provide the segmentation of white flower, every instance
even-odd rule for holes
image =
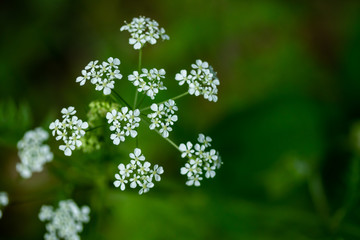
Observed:
[[[97,65],[98,61],[99,60],[94,60],[96,61],[90,61],[89,63],[85,68],[85,70],[90,70],[91,72],[97,70],[95,69],[99,68],[99,65]]]
[[[152,187],[151,183],[149,183],[146,181],[142,182],[140,186],[142,187],[141,188],[139,191],[139,195],[143,195],[141,194],[146,193],[148,192],[150,187]]]
[[[169,136],[169,132],[173,131],[172,130],[172,128],[168,125],[167,124],[162,122],[161,125],[161,127],[159,131],[165,139],[166,138]]]
[[[200,182],[203,178],[201,176],[197,175],[193,176],[190,176],[188,182],[187,180],[186,185],[190,186],[194,185],[198,187],[199,185],[200,187]]]
[[[138,86],[142,81],[143,83],[143,80],[139,74],[138,71],[134,71],[133,74],[128,76],[128,80],[132,82],[133,82],[134,87],[135,86]]]
[[[189,86],[189,94],[192,95],[199,96],[201,92],[201,87],[199,82],[192,82],[194,83],[190,83]]]
[[[63,153],[67,156],[71,156],[72,155],[72,151],[75,150],[75,142],[74,142],[70,140],[66,140],[65,142],[64,140],[65,145],[60,145],[59,148],[61,150],[65,152]]]
[[[118,113],[119,118],[117,118],[121,121],[127,121],[129,116],[128,111],[129,110],[128,107],[122,107],[121,110],[122,111]]]
[[[160,181],[161,179],[160,174],[163,174],[164,170],[163,171],[163,167],[160,166],[160,167],[156,164],[151,172],[150,178],[151,178],[152,180],[153,176],[156,181]]]
[[[141,153],[141,149],[137,148],[135,148],[134,153],[130,153],[129,155],[131,159],[135,160],[137,162],[146,160],[145,159],[145,158]]]
[[[166,126],[167,125],[173,125],[178,119],[177,115],[168,115],[165,119]]]
[[[166,111],[169,113],[174,114],[175,111],[178,111],[178,107],[176,105],[174,100],[171,99],[169,100],[166,102],[165,101]]]
[[[133,139],[134,138],[137,136],[137,131],[133,129],[137,128],[135,127],[137,126],[130,123],[127,123],[125,127],[124,125],[125,135],[128,136],[130,135]]]
[[[125,189],[125,184],[129,181],[127,180],[126,180],[124,175],[122,176],[118,175],[120,174],[115,174],[115,178],[119,180],[114,181],[114,185],[115,187],[119,187],[120,185],[120,188],[123,192]]]
[[[216,167],[215,165],[211,166],[210,165],[208,162],[204,167],[205,172],[206,170],[205,175],[205,177],[208,178],[214,178],[216,173],[215,172]]]
[[[111,112],[107,112],[106,117],[108,120],[108,122],[109,124],[113,122],[113,121],[117,121],[118,117],[118,113],[114,108]]]
[[[140,175],[134,174],[132,178],[130,178],[130,187],[132,188],[136,188],[137,185],[141,186],[139,185],[141,185],[140,178],[141,180]]]
[[[112,71],[114,70],[109,70],[107,74],[106,74],[109,78],[110,79],[115,79],[113,78],[121,79],[122,77],[122,73],[121,75],[119,70],[116,70]]]
[[[43,165],[47,162],[51,161],[53,158],[53,154],[50,150],[49,146],[42,143],[49,138],[49,134],[45,130],[39,127],[34,130],[29,131],[25,133],[24,137],[19,141],[17,145],[18,149],[18,155],[21,161],[21,162],[16,164],[16,169],[20,174],[23,178],[27,178],[31,177],[33,172],[39,172],[43,170]],[[54,129],[58,123],[53,123]]]
[[[124,142],[125,140],[125,132],[123,131],[117,131],[116,133],[112,134],[111,133],[110,139],[113,140],[114,145],[119,145],[120,142]]]
[[[202,61],[198,59],[197,61],[196,59],[196,64],[192,64],[192,66],[191,64],[192,68],[202,70],[200,71],[205,70],[208,68],[209,68],[209,66],[207,62],[202,62]]]
[[[202,160],[201,158],[197,157],[196,158],[190,159],[189,164],[190,162],[190,165],[194,166],[195,170],[196,169],[201,166],[202,166],[203,161]]]
[[[65,200],[59,202],[59,208],[55,210],[50,206],[42,205],[39,215],[39,219],[42,221],[50,221],[46,225],[47,232],[44,236],[45,239],[60,239],[71,240],[80,239],[78,234],[82,231],[83,227],[83,223],[89,222],[89,217],[90,209],[87,205],[79,208],[73,200]]]
[[[112,80],[105,79],[101,81],[97,84],[97,85],[95,89],[95,90],[100,91],[104,90],[103,91],[103,94],[106,95],[110,95],[111,93],[111,89],[115,88],[114,87],[114,81]]]
[[[148,172],[150,171],[150,166],[152,165],[148,162],[140,163],[142,162],[137,162],[139,167],[137,170],[137,171],[140,175],[144,175]]]
[[[134,33],[131,36],[130,40],[129,38],[129,43],[130,45],[134,45],[134,49],[140,49],[146,41],[145,36],[144,34]]]
[[[160,117],[161,118],[164,114],[165,116],[164,105],[162,104],[158,105],[155,103],[153,103],[150,108],[154,113],[152,114],[152,118]]]
[[[198,137],[198,142],[203,144],[206,148],[207,147],[211,146],[212,139],[210,138],[212,137],[206,136],[203,134],[199,134]]]
[[[86,70],[82,70],[82,72],[81,72],[83,76],[80,76],[76,78],[76,82],[80,82],[80,86],[83,86],[86,82],[86,81],[90,79],[91,75],[91,71],[89,74]]]
[[[52,130],[52,134],[54,137],[56,133],[60,128],[61,130],[62,126],[59,120],[57,118],[56,121],[51,123],[49,127],[50,130]]]
[[[119,164],[118,167],[120,175],[127,177],[129,177],[132,172],[131,167],[129,164],[125,166],[124,164]]]
[[[186,163],[184,168],[183,166],[180,170],[180,173],[183,175],[187,175],[189,177],[193,175],[195,175],[193,174],[197,171],[196,170],[194,166],[189,164],[190,163]]]
[[[191,75],[187,75],[187,71],[185,70],[181,70],[179,74],[178,72],[175,77],[175,80],[179,81],[179,84],[180,86],[184,84],[185,82],[189,84],[192,79],[193,76]]]
[[[192,150],[193,145],[189,140],[186,144],[186,145],[182,143],[179,146],[179,150],[182,152],[181,157],[184,158],[187,156],[187,157],[191,157],[194,152],[193,148]]]
[[[65,118],[69,118],[69,116],[74,115],[76,112],[75,108],[72,106],[71,106],[67,108],[63,108],[61,111],[61,113],[64,115],[61,117]]]
[[[120,60],[118,58],[114,58],[110,57],[108,59],[109,66],[113,68],[116,68],[117,70],[118,66],[119,64],[120,66]]]
[[[206,146],[205,145],[201,145],[197,143],[197,145],[196,143],[194,147],[195,151],[195,155],[197,155],[202,158],[203,157],[204,157],[205,150]]]
[[[149,114],[148,117],[152,119],[151,120],[151,124],[149,126],[150,130],[154,130],[155,128],[160,126],[161,120],[160,122],[160,118],[151,118],[151,117],[152,115],[153,114]]]
[[[130,110],[128,116],[128,121],[133,124],[139,123],[141,120],[140,116],[139,118],[140,114],[140,110],[138,109],[133,110],[135,111]]]

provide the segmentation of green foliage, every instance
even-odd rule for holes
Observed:
[[[22,137],[25,132],[31,128],[32,124],[32,117],[31,110],[28,104],[24,102],[17,104],[12,100],[6,101],[0,101],[0,140],[4,145],[14,146]]]

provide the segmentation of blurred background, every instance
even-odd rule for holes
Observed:
[[[0,6],[0,191],[8,192],[10,200],[0,221],[0,239],[42,239],[45,232],[45,224],[38,219],[39,208],[44,204],[56,206],[60,200],[72,198],[80,205],[89,205],[91,209],[91,221],[84,225],[83,239],[360,239],[359,173],[360,129],[357,123],[360,119],[360,3],[356,1],[254,1],[208,0],[156,1],[29,0],[25,1],[1,1]],[[185,186],[185,177],[180,175],[179,170],[184,163],[176,149],[145,127],[139,137],[139,144],[149,162],[164,166],[165,171],[160,182],[147,194],[139,196],[136,191],[129,190],[122,192],[111,185],[119,163],[128,161],[128,153],[134,148],[131,140],[117,147],[108,139],[102,150],[87,155],[78,150],[69,158],[64,157],[53,137],[48,141],[56,158],[40,173],[35,173],[31,179],[22,180],[14,169],[18,159],[16,144],[28,130],[41,126],[48,130],[49,123],[60,117],[61,108],[73,105],[78,111],[79,117],[85,119],[89,101],[103,98],[102,93],[94,91],[91,85],[80,87],[74,80],[91,60],[105,61],[109,56],[121,59],[120,71],[125,77],[114,86],[125,99],[133,100],[134,89],[126,79],[128,74],[137,69],[138,52],[128,44],[129,33],[118,31],[123,22],[142,15],[157,20],[171,39],[143,49],[143,66],[149,68],[165,68],[167,91],[158,95],[160,101],[184,92],[187,88],[178,86],[173,76],[182,69],[189,69],[196,59],[208,61],[217,72],[220,80],[218,103],[209,102],[201,97],[189,96],[178,100],[179,120],[169,137],[178,144],[188,141],[195,142],[199,132],[213,137],[213,148],[219,150],[224,163],[214,179],[204,180],[199,188]]]

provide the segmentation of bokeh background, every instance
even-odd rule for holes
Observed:
[[[85,225],[82,239],[360,239],[359,172],[359,129],[356,124],[360,119],[360,5],[358,1],[260,1],[210,0],[152,1],[29,0],[25,1],[1,1],[0,6],[0,191],[8,191],[11,202],[0,221],[0,239],[42,239],[45,232],[45,224],[39,221],[37,215],[42,204],[56,205],[59,200],[73,198],[80,205],[88,204],[91,208],[91,221]],[[144,127],[139,140],[140,145],[149,162],[163,165],[165,170],[161,181],[148,194],[140,196],[133,190],[123,192],[112,187],[113,176],[119,163],[128,161],[127,154],[135,145],[130,141],[115,148],[109,139],[103,150],[91,154],[75,153],[69,158],[64,158],[53,138],[49,142],[56,157],[42,173],[36,173],[30,180],[21,180],[14,168],[18,161],[16,144],[26,131],[39,126],[48,127],[49,123],[59,117],[60,108],[72,105],[76,107],[80,116],[85,118],[89,101],[103,98],[102,94],[94,91],[93,86],[81,87],[74,81],[87,63],[95,59],[102,61],[111,56],[121,59],[120,69],[125,78],[116,83],[116,89],[127,99],[133,99],[134,89],[126,80],[126,76],[137,68],[138,53],[128,43],[129,33],[118,31],[124,20],[129,21],[140,14],[157,20],[171,39],[143,49],[143,67],[166,68],[168,92],[159,95],[159,101],[180,94],[186,89],[177,85],[173,76],[182,69],[189,69],[196,59],[208,61],[218,73],[221,82],[218,103],[209,102],[200,97],[188,96],[179,100],[179,120],[170,137],[177,143],[196,140],[198,132],[213,137],[213,147],[220,151],[224,164],[214,179],[204,180],[200,188],[185,186],[185,178],[178,173],[184,161],[173,147]]]

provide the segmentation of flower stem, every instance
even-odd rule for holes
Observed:
[[[152,129],[154,130],[164,139],[177,149],[177,150],[181,152],[178,146],[179,145],[176,145],[173,141],[168,138],[163,137],[161,133],[156,129]],[[140,114],[142,115],[141,119],[147,123],[149,125],[150,125],[149,121],[146,119],[144,114]]]
[[[101,127],[107,126],[104,124],[102,125],[96,126],[88,129],[86,130],[87,132],[92,131]]]
[[[131,109],[131,107],[129,103],[126,102],[128,101],[126,101],[113,89],[112,91],[123,103]]]
[[[327,200],[323,186],[320,176],[316,173],[309,174],[308,179],[308,184],[310,195],[317,211],[323,220],[326,225],[328,225],[329,217],[329,209]]]
[[[140,101],[136,107],[136,108],[140,107],[144,100],[146,96],[145,94],[144,94]]]
[[[156,104],[161,104],[170,100],[175,100],[187,95],[188,94],[190,93],[187,92],[185,92],[172,98],[170,98],[166,100],[159,103]],[[142,113],[142,111],[150,109],[151,106],[147,106],[149,107],[146,107],[140,110]]]
[[[140,74],[142,59],[142,49],[139,50],[138,66],[138,70],[139,74]],[[135,91],[135,96],[134,100],[133,111],[135,108],[137,103],[138,93],[137,87]]]

